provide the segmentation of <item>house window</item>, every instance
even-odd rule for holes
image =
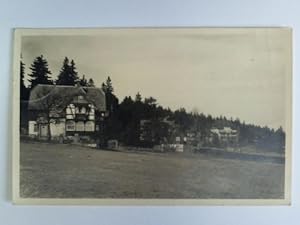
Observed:
[[[68,106],[66,109],[66,113],[68,114],[72,114],[72,112],[70,108]]]
[[[90,105],[89,116],[89,120],[95,120],[95,111],[94,106],[90,104],[89,107]]]
[[[74,119],[74,114],[75,108],[70,105],[70,107],[69,105],[66,109],[66,118],[69,119]]]
[[[84,131],[84,122],[82,121],[78,121],[76,124],[76,131]]]
[[[90,111],[94,113],[95,109],[94,105],[93,104],[89,104]]]
[[[95,112],[94,108],[90,108],[89,114],[92,115],[96,114],[95,113]]]
[[[66,131],[75,131],[75,122],[73,121],[67,121],[66,124]]]
[[[79,112],[79,107],[76,107],[75,109],[75,113],[78,114]]]
[[[95,116],[93,115],[89,115],[89,120],[95,120]]]
[[[84,97],[80,95],[79,97],[78,95],[78,100],[83,100],[84,98]]]
[[[87,121],[85,124],[85,131],[90,131],[91,132],[95,130],[94,122],[92,121]]]
[[[83,107],[81,109],[81,114],[85,114],[86,113],[86,109],[87,108]]]

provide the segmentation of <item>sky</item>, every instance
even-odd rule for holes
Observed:
[[[107,77],[111,77],[116,96],[122,101],[125,96],[135,96],[138,91],[144,97],[152,96],[157,99],[158,103],[164,107],[169,107],[174,110],[183,107],[188,111],[194,111],[215,116],[223,116],[263,126],[267,125],[272,128],[285,127],[286,122],[285,118],[286,112],[287,87],[290,80],[291,55],[290,46],[290,30],[273,28],[263,29],[239,29],[235,28],[219,29],[186,29],[106,29],[80,32],[80,30],[70,33],[64,31],[30,35],[23,36],[21,48],[22,59],[25,64],[25,70],[26,74],[30,73],[30,65],[37,56],[42,55],[47,59],[52,75],[52,79],[56,79],[65,56],[75,61],[79,75],[85,74],[86,78],[93,78],[96,85],[100,87]]]

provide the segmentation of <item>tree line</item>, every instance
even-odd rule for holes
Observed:
[[[119,104],[119,100],[115,94],[111,78],[108,76],[105,82],[100,85],[106,96],[107,109],[109,113],[106,124],[106,139],[117,139],[127,145],[141,146],[143,144],[140,139],[141,127],[141,120],[149,120],[152,124],[151,131],[154,137],[153,144],[157,144],[162,142],[163,137],[172,135],[169,128],[176,129],[176,135],[192,132],[200,134],[200,141],[204,142],[205,138],[209,136],[211,128],[217,128],[230,127],[237,130],[239,134],[239,146],[253,145],[262,148],[282,150],[285,143],[285,133],[281,127],[275,130],[265,126],[264,127],[252,124],[241,122],[239,118],[226,118],[225,116],[213,117],[196,111],[188,112],[183,108],[173,110],[161,106],[153,96],[143,98],[139,91],[134,97],[126,96]],[[25,72],[24,63],[20,61],[20,80],[21,99],[28,99],[30,90],[38,84],[75,85],[90,87],[96,87],[92,78],[88,79],[83,75],[79,77],[74,60],[70,60],[66,57],[64,58],[61,69],[55,80],[50,77],[52,73],[49,69],[47,60],[42,55],[35,58],[30,67],[31,72],[28,80],[30,84],[26,87],[24,83]],[[27,114],[26,110],[22,114]]]
[[[247,146],[254,146],[258,148],[273,151],[284,151],[285,139],[285,133],[281,126],[277,129],[273,129],[266,126],[260,126],[243,122],[241,122],[239,118],[234,119],[223,116],[214,117],[203,113],[195,112],[188,112],[183,108],[172,110],[169,108],[165,108],[158,104],[157,100],[152,97],[142,97],[139,91],[133,99],[130,95],[125,97],[118,106],[118,110],[111,117],[112,123],[109,123],[111,127],[108,127],[108,134],[109,138],[114,138],[119,140],[127,145],[142,146],[149,143],[140,140],[141,128],[140,120],[146,120],[151,121],[151,131],[154,139],[150,145],[162,143],[165,137],[171,138],[171,140],[175,140],[175,136],[184,136],[188,133],[200,134],[199,135],[196,140],[204,145],[208,136],[210,136],[212,127],[213,128],[223,129],[225,127],[230,127],[238,131],[238,143],[240,147]]]

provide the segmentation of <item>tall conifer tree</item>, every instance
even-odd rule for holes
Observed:
[[[75,63],[72,59],[70,63],[69,60],[66,56],[64,60],[64,61],[56,82],[57,85],[68,85],[72,86],[76,84],[79,80],[78,78],[78,74],[76,70]]]
[[[31,74],[29,74],[30,78],[29,80],[30,82],[30,87],[31,89],[35,87],[38,84],[53,84],[53,82],[50,77],[49,75],[51,75],[51,72],[48,67],[48,63],[46,59],[45,59],[42,54],[41,56],[38,56],[31,65],[30,69],[32,70]]]
[[[27,89],[24,83],[25,71],[25,65],[22,61],[21,59],[20,64],[20,95],[21,99],[26,99],[27,95]]]
[[[94,82],[92,78],[90,78],[87,84],[88,87],[95,87],[95,86]]]

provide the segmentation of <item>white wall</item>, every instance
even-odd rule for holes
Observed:
[[[56,137],[61,135],[65,135],[65,123],[51,123],[50,125],[50,129],[51,135],[52,137]]]
[[[37,133],[38,130],[35,131],[34,128],[37,123],[36,121],[29,121],[28,124],[28,134],[31,135],[38,135],[38,131]]]

